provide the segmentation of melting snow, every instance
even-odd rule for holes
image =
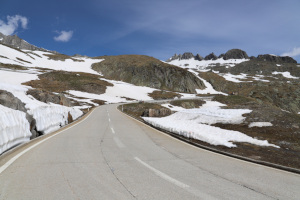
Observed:
[[[144,117],[143,119],[154,126],[185,136],[185,137],[197,139],[208,143],[214,145],[222,145],[228,147],[237,147],[233,142],[245,142],[257,145],[264,146],[271,146],[279,148],[278,146],[269,143],[265,140],[259,140],[246,135],[242,133],[237,131],[225,130],[218,127],[210,126],[211,124],[218,123],[229,123],[233,124],[242,123],[244,119],[243,114],[250,113],[252,110],[244,109],[221,109],[220,106],[225,104],[220,104],[216,102],[209,102],[205,105],[198,109],[191,109],[179,111],[169,116],[161,118],[154,118]]]
[[[21,65],[27,67],[35,67],[46,68],[56,70],[60,70],[74,72],[83,72],[100,75],[91,68],[91,64],[103,61],[103,59],[93,59],[84,57],[74,58],[80,61],[75,61],[71,59],[67,59],[64,61],[48,59],[50,58],[44,55],[47,54],[53,54],[48,52],[40,51],[19,51],[0,44],[0,51],[2,56],[7,58],[0,57],[0,63],[9,64]],[[19,60],[16,58],[23,59]],[[21,60],[28,61],[24,62]]]
[[[273,126],[273,124],[269,122],[253,122],[248,125],[249,128],[254,127],[264,127]]]
[[[233,59],[225,60],[222,58],[220,58],[216,60],[204,60],[200,61],[196,60],[193,58],[186,60],[173,60],[167,63],[172,64],[178,66],[182,68],[192,68],[200,70],[200,71],[203,70],[205,71],[207,67],[212,66],[214,66],[219,63],[219,64],[231,67],[235,66],[237,64],[247,61],[249,61],[249,59]]]
[[[272,72],[272,74],[277,75],[277,74],[281,74],[283,76],[287,78],[295,79],[299,79],[299,77],[295,77],[290,74],[290,72],[278,72],[274,71],[276,72]]]

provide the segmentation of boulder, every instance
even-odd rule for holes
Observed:
[[[172,114],[171,110],[167,108],[162,108],[158,109],[149,109],[145,110],[143,114],[141,115],[144,117],[164,117]]]
[[[224,57],[223,55],[224,60],[233,59],[249,59],[249,57],[245,51],[238,49],[232,49],[228,51],[224,54]]]

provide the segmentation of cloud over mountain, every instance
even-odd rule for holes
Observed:
[[[6,35],[10,35],[14,34],[21,24],[21,26],[24,30],[25,29],[27,28],[28,20],[26,17],[19,15],[9,16],[8,14],[7,18],[7,22],[0,20],[0,32],[1,32]]]

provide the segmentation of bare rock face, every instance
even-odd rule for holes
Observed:
[[[232,49],[228,51],[224,54],[223,58],[224,60],[233,59],[249,59],[249,57],[245,51],[238,49]]]
[[[217,60],[218,57],[212,52],[213,53],[211,53],[204,58],[204,60]]]
[[[194,56],[191,52],[186,52],[183,54],[182,55],[180,59],[183,60],[187,60],[195,57]]]
[[[30,130],[32,134],[31,139],[35,138],[35,137],[39,136],[39,134],[36,130],[36,122],[34,118],[30,115],[27,113],[27,109],[25,108],[25,104],[11,93],[3,90],[0,90],[0,104],[7,107],[12,109],[21,111],[26,113],[26,118],[28,121],[30,125]]]
[[[288,56],[279,56],[267,54],[263,54],[265,55],[258,55],[257,60],[262,61],[274,62],[281,63],[297,63],[297,61],[292,58]]]
[[[35,50],[45,51],[49,52],[56,53],[55,51],[51,51],[35,46],[20,38],[16,35],[11,35],[13,36],[8,35],[8,36],[5,35],[0,32],[0,44],[8,45],[18,49],[22,49],[34,51]]]

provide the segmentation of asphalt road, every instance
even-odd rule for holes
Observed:
[[[298,175],[242,161],[213,153],[194,147],[172,138],[128,117],[116,110],[116,105],[100,106],[84,121],[54,136],[39,144],[32,142],[35,147],[26,152],[5,169],[3,165],[4,161],[0,159],[0,168],[2,164],[0,171],[0,199],[31,199],[115,199],[119,200],[132,199],[219,199],[300,199],[300,176]],[[12,156],[24,152],[22,148],[14,152]]]

